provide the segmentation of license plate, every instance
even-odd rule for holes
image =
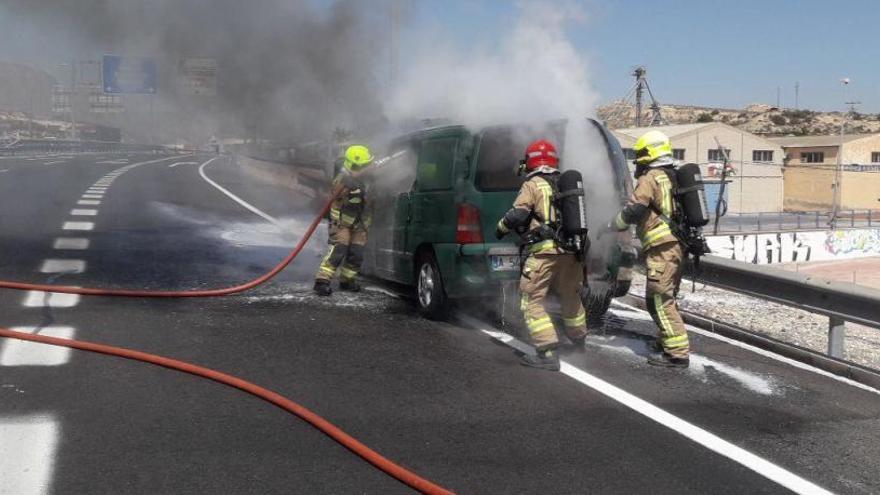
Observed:
[[[516,255],[491,255],[490,258],[491,266],[493,271],[518,271],[520,268],[520,258]]]

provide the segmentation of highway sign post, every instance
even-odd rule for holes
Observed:
[[[104,92],[112,94],[143,94],[152,95],[156,93],[157,85],[157,72],[155,60],[151,58],[135,57],[124,57],[112,55],[104,55],[102,66],[102,79]]]

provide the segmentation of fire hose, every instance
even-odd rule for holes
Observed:
[[[452,492],[414,473],[386,458],[357,440],[312,411],[272,391],[237,377],[190,363],[135,350],[95,343],[20,332],[0,327],[0,337],[65,347],[139,361],[206,378],[251,394],[299,417],[380,470],[421,493],[443,495],[452,494]],[[270,280],[291,263],[300,253],[328,211],[332,202],[332,197],[309,226],[306,232],[289,255],[265,274],[253,280],[231,287],[203,290],[163,291],[87,288],[6,281],[0,281],[0,288],[4,288],[99,296],[138,297],[212,297],[229,295],[249,290]]]

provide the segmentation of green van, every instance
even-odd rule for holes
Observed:
[[[375,182],[371,188],[370,196],[374,211],[369,241],[366,249],[364,271],[366,275],[412,287],[421,312],[429,318],[442,319],[446,314],[452,300],[494,298],[515,285],[519,278],[519,249],[510,235],[499,242],[494,237],[496,223],[511,206],[524,178],[515,173],[528,142],[539,137],[548,137],[562,149],[566,122],[553,122],[536,131],[516,126],[487,127],[475,133],[457,124],[420,130],[393,140],[386,154],[389,158],[377,165]],[[592,319],[600,318],[607,310],[613,297],[625,294],[629,289],[635,255],[631,231],[619,235],[603,236],[604,248],[600,249],[594,238],[588,261],[588,289],[583,294]],[[590,118],[586,129],[595,145],[605,148],[589,166],[602,168],[610,183],[602,185],[604,195],[611,192],[616,208],[624,202],[633,188],[624,155],[618,142],[604,126]],[[592,219],[594,229],[607,219]],[[591,189],[585,185],[589,210]]]

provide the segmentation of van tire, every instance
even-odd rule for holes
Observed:
[[[588,317],[587,323],[589,327],[601,326],[604,321],[604,317],[609,309],[616,292],[616,282],[596,281],[582,292],[582,302],[587,311]]]
[[[434,255],[429,251],[424,251],[418,256],[416,266],[416,302],[422,315],[433,320],[445,320],[448,316],[448,299],[443,286],[442,277]]]

